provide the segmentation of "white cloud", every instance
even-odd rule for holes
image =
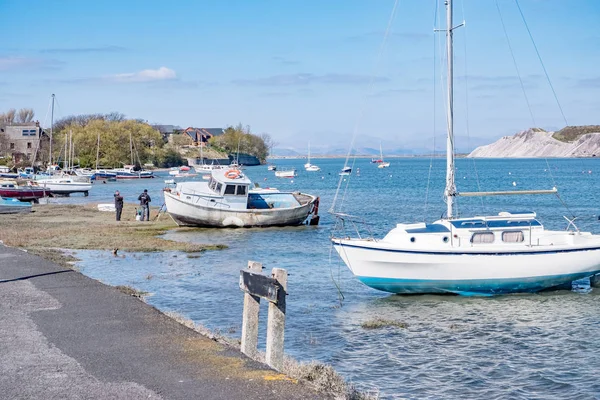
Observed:
[[[161,67],[155,70],[149,69],[140,71],[133,73],[125,73],[108,76],[107,79],[117,82],[122,82],[126,83],[135,82],[150,82],[157,81],[172,80],[177,79],[177,75],[175,71],[169,68],[165,67]]]

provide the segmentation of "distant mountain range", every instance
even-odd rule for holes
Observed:
[[[420,139],[418,138],[403,143],[383,142],[383,157],[431,155],[433,151],[433,137],[425,138]],[[311,147],[311,157],[339,157],[346,156],[348,152],[348,147],[344,147],[340,145],[315,145]],[[460,153],[467,154],[477,147],[489,143],[489,139],[479,138],[469,138],[462,136],[457,136],[455,139],[456,147],[455,152]],[[271,155],[275,157],[303,157],[307,156],[307,145],[302,146],[279,146],[273,148]],[[368,145],[357,145],[352,153],[356,155],[378,157],[380,153],[379,147],[373,147],[373,142],[380,142],[376,139],[370,140]],[[436,137],[435,154],[445,154],[446,139],[445,135]]]
[[[569,126],[555,132],[549,132],[539,128],[532,128],[518,133],[512,136],[505,136],[493,143],[479,147],[469,154],[469,157],[480,158],[516,158],[545,157],[593,157],[600,156],[600,125],[588,125],[586,126]]]

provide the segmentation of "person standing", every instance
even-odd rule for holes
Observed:
[[[123,204],[124,200],[119,191],[116,191],[114,195],[115,208],[116,212],[116,221],[120,221],[123,207]]]
[[[139,201],[142,208],[142,212],[141,221],[145,220],[150,221],[150,212],[149,208],[151,200],[150,195],[149,197],[147,189],[144,189],[144,191],[138,198]]]

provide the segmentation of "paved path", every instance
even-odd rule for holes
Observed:
[[[0,246],[0,398],[5,399],[247,399],[310,399],[325,398],[304,385],[277,379],[277,373],[260,364],[250,360],[238,351],[215,342],[177,323],[150,306],[109,286],[20,250]]]

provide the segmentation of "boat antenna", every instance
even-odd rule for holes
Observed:
[[[52,152],[53,132],[53,128],[54,112],[54,108],[55,94],[50,95],[52,99],[51,112],[51,124],[50,133],[49,154],[49,165],[52,165]]]

